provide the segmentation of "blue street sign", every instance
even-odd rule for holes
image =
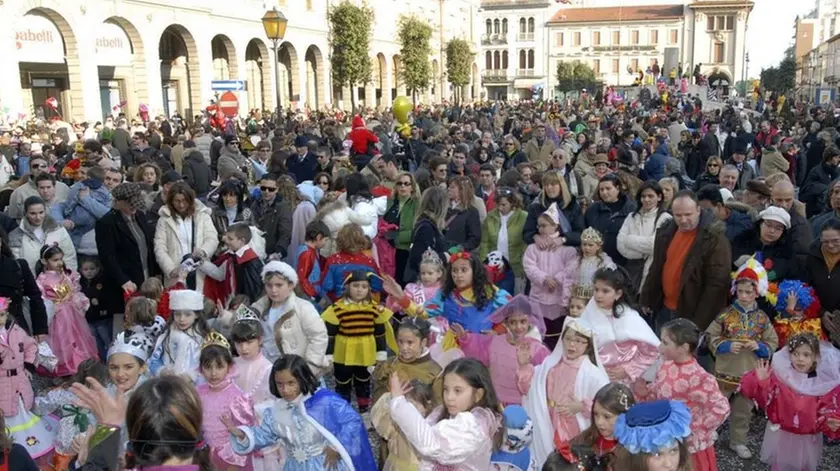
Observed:
[[[245,81],[237,80],[215,80],[211,82],[211,89],[215,91],[240,91],[245,90]]]

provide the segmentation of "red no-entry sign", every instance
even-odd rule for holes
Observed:
[[[239,104],[237,96],[232,92],[228,91],[221,95],[219,103],[219,107],[226,116],[237,116],[238,112]]]

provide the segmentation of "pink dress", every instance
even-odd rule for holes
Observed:
[[[536,314],[546,319],[555,320],[565,314],[569,301],[571,290],[578,268],[577,253],[574,248],[565,246],[555,250],[539,250],[535,244],[530,244],[523,255],[523,265],[526,276],[532,283],[529,297]],[[550,292],[545,286],[545,282],[550,279],[556,280],[558,287]]]
[[[522,405],[522,396],[517,383],[518,362],[517,357],[517,346],[510,343],[506,335],[485,335],[468,333],[465,338],[458,339],[460,346],[466,357],[474,357],[488,366],[493,384],[499,399],[505,405],[515,404]],[[540,341],[525,336],[521,341],[529,342],[531,349],[532,365],[539,365],[551,353]]]
[[[230,374],[218,388],[212,388],[206,383],[197,386],[198,393],[201,400],[203,413],[203,436],[211,451],[211,459],[214,469],[249,471],[253,469],[250,455],[238,455],[233,451],[229,432],[220,419],[225,416],[229,416],[236,425],[243,425],[252,426],[256,423],[254,415],[253,405],[249,397],[234,383]]]
[[[729,400],[721,393],[716,378],[703,369],[693,357],[687,363],[678,363],[671,361],[665,361],[658,370],[655,381],[648,386],[647,394],[636,394],[638,401],[646,401],[662,399],[678,400],[686,404],[691,412],[691,435],[687,440],[687,447],[692,456],[695,471],[717,471],[716,460],[714,449],[717,428],[726,420],[730,411]]]
[[[52,314],[49,327],[48,344],[58,359],[58,363],[54,375],[60,377],[76,374],[79,363],[91,358],[98,358],[96,344],[85,317],[90,301],[81,291],[79,280],[80,276],[76,271],[69,274],[48,271],[40,274],[36,281],[42,293],[48,314]]]
[[[557,412],[556,406],[575,401],[575,389],[576,381],[582,362],[586,357],[582,356],[574,360],[568,360],[564,357],[548,372],[546,387],[549,416],[555,431],[555,438],[562,442],[568,442],[582,431],[575,415],[565,416]],[[520,368],[518,375],[518,386],[523,395],[527,395],[531,387],[535,369],[530,365],[525,368]],[[592,402],[591,398],[583,398],[584,411],[591,410]]]
[[[236,371],[235,380],[237,387],[253,400],[255,413],[260,416],[274,404],[275,397],[270,394],[269,386],[272,363],[260,352],[254,360],[246,360],[241,357],[235,357],[234,362]],[[253,451],[253,471],[269,471],[280,468],[282,464],[282,455],[280,447],[276,445]]]

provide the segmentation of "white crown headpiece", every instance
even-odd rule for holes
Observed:
[[[132,331],[125,331],[118,334],[107,351],[107,359],[113,355],[119,353],[124,353],[132,355],[139,359],[144,363],[149,359],[155,344],[145,335],[141,333]]]

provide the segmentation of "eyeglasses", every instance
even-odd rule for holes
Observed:
[[[784,230],[784,226],[780,224],[774,222],[770,222],[765,220],[766,221],[762,221],[763,226],[767,228],[768,229],[775,231],[779,231],[779,232]]]
[[[407,187],[411,186],[412,183],[409,180],[408,182],[404,181],[401,181],[396,183],[397,186]]]
[[[276,189],[278,188],[274,187],[261,186],[259,187],[262,192],[274,192],[278,190]]]

